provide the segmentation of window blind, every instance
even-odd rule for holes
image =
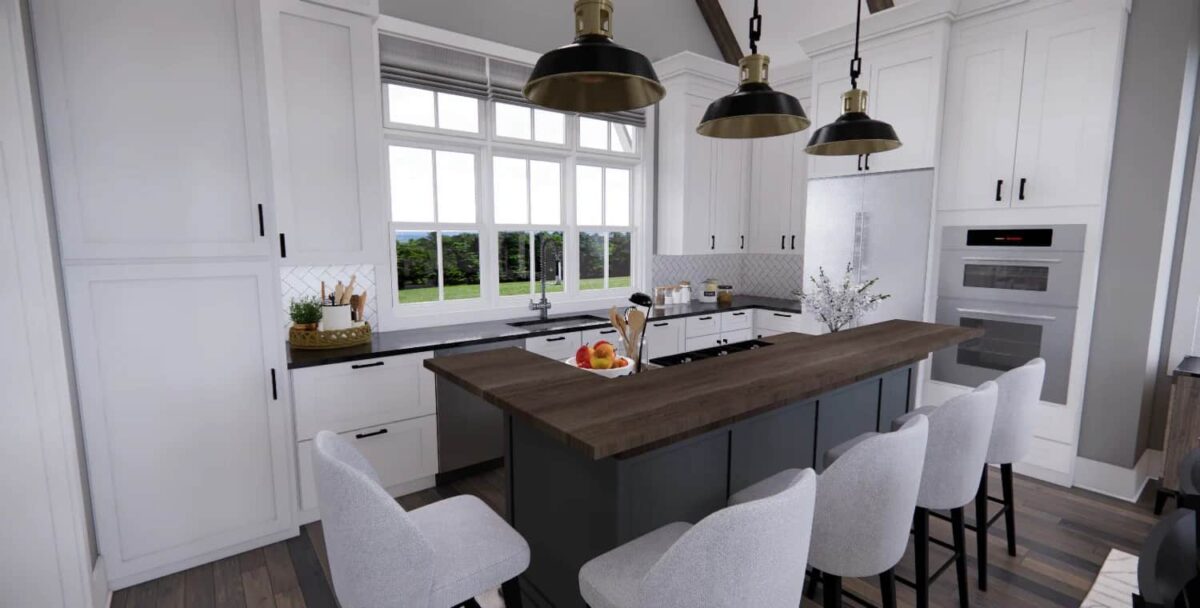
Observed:
[[[443,91],[513,104],[533,106],[524,96],[522,92],[532,70],[531,66],[394,36],[380,35],[381,75],[383,82]],[[600,113],[588,115],[620,123],[645,127],[645,109],[629,111]]]

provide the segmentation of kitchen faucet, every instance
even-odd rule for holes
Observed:
[[[540,320],[544,321],[548,320],[551,304],[546,296],[547,258],[547,246],[551,244],[550,238],[543,238],[540,250],[541,276],[541,297],[540,301],[530,301],[530,310],[538,310],[540,313]]]

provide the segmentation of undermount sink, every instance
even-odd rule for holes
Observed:
[[[511,322],[507,324],[510,326],[533,330],[558,329],[589,325],[607,322],[608,320],[602,317],[591,315],[573,315],[569,316],[552,317],[545,320],[537,319],[525,321]]]

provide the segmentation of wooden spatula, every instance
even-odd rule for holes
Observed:
[[[628,347],[635,361],[637,360],[639,355],[640,341],[641,336],[645,328],[646,318],[645,313],[638,309],[634,309],[628,312]]]

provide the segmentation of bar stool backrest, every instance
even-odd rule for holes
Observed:
[[[924,468],[917,504],[926,509],[952,509],[962,507],[973,500],[980,484],[980,472],[984,467],[995,419],[998,390],[996,382],[987,381],[972,391],[953,398],[929,412],[929,436]]]
[[[1035,358],[1024,365],[1004,373],[995,381],[998,386],[998,393],[995,420],[986,462],[993,464],[1009,464],[1018,462],[1026,457],[1032,447],[1036,410],[1040,399],[1045,373],[1045,361],[1041,358]]]

